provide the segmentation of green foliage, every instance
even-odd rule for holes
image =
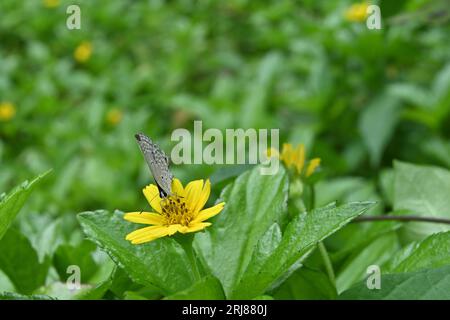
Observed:
[[[212,277],[207,277],[197,282],[191,287],[185,290],[179,292],[173,295],[166,297],[166,299],[171,300],[214,300],[226,299],[220,282],[216,278]]]
[[[123,213],[119,212],[111,213],[104,211],[82,213],[78,216],[83,229],[87,236],[108,253],[115,262],[128,273],[132,280],[140,284],[155,286],[161,290],[166,294],[172,294],[189,287],[193,282],[193,274],[188,259],[181,246],[173,239],[165,238],[149,243],[137,246],[125,240],[125,236],[136,227],[128,223],[123,220]],[[152,255],[147,253],[152,251]]]
[[[401,272],[412,272],[424,269],[428,269],[441,267],[450,264],[450,257],[448,253],[450,252],[450,232],[443,233],[438,233],[432,235],[418,243],[412,243],[403,250],[394,256],[388,268],[392,272],[398,273]]]
[[[253,254],[257,248],[258,241],[273,223],[282,221],[286,214],[287,184],[287,176],[285,170],[281,170],[274,176],[260,174],[260,167],[256,168],[243,174],[224,190],[221,197],[226,204],[224,211],[218,215],[214,222],[215,227],[197,235],[195,241],[196,248],[205,263],[211,271],[223,283],[225,291],[229,296],[248,266]]]
[[[0,239],[3,237],[7,230],[18,213],[25,203],[32,191],[42,178],[50,172],[48,170],[47,172],[37,177],[30,182],[26,181],[12,191],[7,195],[2,198],[0,204]]]
[[[422,271],[410,273],[390,274],[382,276],[381,281],[382,285],[380,290],[368,289],[365,282],[358,285],[342,293],[339,297],[341,299],[359,299],[363,300],[376,299],[405,300],[446,300],[450,299],[450,291],[448,290],[450,283],[449,273],[450,267],[448,266],[437,269],[426,269]]]
[[[313,210],[312,212],[299,214],[287,225],[282,237],[269,237],[275,239],[276,243],[270,245],[271,252],[267,253],[263,242],[258,245],[259,250],[255,251],[249,264],[233,293],[233,297],[238,298],[247,298],[258,295],[263,293],[281,277],[288,275],[299,266],[303,258],[313,249],[316,244],[341,228],[352,219],[361,214],[371,207],[373,203],[352,203],[339,206],[331,205],[321,208]],[[265,241],[266,236],[262,238],[261,242]]]
[[[438,167],[420,166],[396,161],[394,165],[395,170],[394,193],[394,208],[396,211],[416,214],[421,216],[442,217],[450,218],[450,181],[450,171]],[[412,237],[421,238],[434,232],[449,230],[449,226],[437,224],[428,225],[413,223],[406,227]]]
[[[43,262],[39,262],[38,255],[26,237],[14,229],[10,229],[0,241],[0,267],[12,282],[19,293],[27,294],[31,293],[40,286],[44,284],[50,264],[50,259],[46,258]]]
[[[359,215],[382,219],[384,215],[409,215],[450,219],[450,41],[449,6],[445,0],[373,1],[381,8],[382,30],[369,30],[364,21],[352,22],[345,18],[346,10],[356,1],[158,1],[110,2],[78,1],[82,12],[82,29],[68,30],[65,23],[68,0],[61,0],[54,8],[43,1],[1,0],[0,13],[0,299],[446,299],[450,299],[449,224],[437,223],[386,221],[353,223]],[[184,128],[192,132],[194,120],[202,120],[203,130],[218,129],[223,133],[230,128],[279,129],[280,143],[305,144],[307,161],[319,156],[322,166],[307,180],[282,167],[275,176],[263,176],[254,164],[224,165],[171,165],[171,172],[185,184],[196,179],[210,179],[212,188],[206,207],[223,200],[227,204],[206,229],[184,237],[180,234],[135,246],[125,240],[126,235],[141,226],[123,220],[123,212],[150,210],[141,190],[152,181],[133,137],[136,132],[145,132],[170,155],[173,129]],[[368,290],[366,283],[368,266],[381,266],[381,289]],[[80,289],[69,289],[68,266],[80,267]],[[92,45],[91,55],[82,61],[74,53],[83,41]]]

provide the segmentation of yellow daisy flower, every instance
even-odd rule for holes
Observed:
[[[84,41],[75,49],[74,53],[74,57],[76,61],[82,63],[88,61],[92,54],[92,45],[90,42],[86,41]]]
[[[10,120],[15,116],[16,110],[16,109],[12,103],[8,102],[1,102],[0,105],[0,121],[4,121],[5,122]]]
[[[59,6],[60,2],[59,0],[43,0],[43,3],[45,7],[50,8],[54,8]]]
[[[120,123],[123,117],[123,113],[120,109],[114,108],[113,107],[106,115],[106,120],[109,125],[114,126]]]
[[[356,3],[351,6],[347,9],[345,13],[345,17],[347,21],[356,22],[361,22],[366,20],[367,16],[367,9],[369,5],[368,3],[364,2],[360,3]]]
[[[156,185],[151,184],[143,189],[144,195],[156,213],[150,212],[132,212],[124,214],[124,219],[131,222],[151,225],[129,233],[125,238],[133,244],[140,244],[151,241],[166,236],[170,236],[178,232],[183,233],[187,233],[199,231],[211,225],[211,223],[205,221],[221,212],[225,204],[224,201],[210,208],[203,209],[210,195],[210,181],[196,180],[191,182],[184,188],[180,181],[175,178],[172,183],[172,195],[164,199],[160,198],[159,191]]]
[[[283,161],[287,168],[294,168],[299,175],[303,174],[307,177],[311,176],[315,171],[319,167],[321,160],[320,158],[314,158],[308,162],[308,164],[305,169],[306,158],[305,160],[305,148],[303,144],[299,144],[294,148],[292,144],[288,143],[283,144],[281,155],[276,149],[272,148],[268,151],[268,156],[271,157],[273,156],[278,158]]]

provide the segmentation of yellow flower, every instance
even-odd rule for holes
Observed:
[[[45,7],[50,8],[54,8],[58,6],[59,6],[60,2],[59,0],[43,0],[43,3]]]
[[[170,236],[178,232],[183,233],[187,233],[199,231],[211,225],[211,223],[204,221],[220,213],[225,205],[224,201],[210,208],[203,209],[210,195],[210,181],[197,180],[190,182],[185,189],[178,179],[173,179],[172,186],[172,192],[173,194],[164,199],[160,198],[157,186],[151,184],[143,189],[144,195],[156,213],[144,212],[132,212],[124,214],[124,219],[136,223],[151,225],[150,226],[135,230],[126,236],[126,240],[130,240],[132,244],[139,244],[151,241],[166,236]]]
[[[120,109],[114,108],[109,111],[108,112],[106,116],[106,120],[108,124],[114,126],[120,123],[123,117],[123,113]]]
[[[5,122],[10,120],[15,116],[16,110],[13,104],[9,102],[1,102],[0,105],[0,121],[4,121]]]
[[[284,143],[281,154],[275,149],[271,148],[268,152],[268,156],[271,157],[273,156],[278,158],[283,161],[287,168],[295,168],[297,173],[301,175],[302,173],[307,177],[311,176],[320,164],[321,158],[315,158],[309,161],[309,162],[305,170],[305,148],[303,144],[298,144],[295,149],[292,144]]]
[[[369,4],[365,2],[360,2],[362,3],[356,3],[351,6],[346,10],[345,15],[346,20],[353,22],[361,22],[366,20],[367,16],[367,9],[369,5]]]
[[[81,63],[86,62],[91,57],[92,53],[92,45],[90,42],[84,41],[75,49],[74,56],[75,60]]]

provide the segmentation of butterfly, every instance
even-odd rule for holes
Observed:
[[[135,137],[147,163],[153,176],[159,191],[160,196],[163,200],[172,194],[171,186],[172,184],[173,176],[169,169],[169,159],[165,153],[160,149],[158,145],[154,143],[151,139],[142,133],[137,133]]]

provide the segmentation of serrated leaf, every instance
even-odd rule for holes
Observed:
[[[33,190],[38,184],[50,171],[50,170],[35,178],[30,182],[26,181],[12,191],[1,200],[0,205],[0,239],[3,237],[10,225],[25,203]]]
[[[263,294],[275,281],[284,275],[294,271],[292,268],[297,266],[298,264],[318,243],[338,230],[354,218],[366,211],[373,206],[374,202],[356,202],[346,204],[339,206],[331,205],[321,208],[316,209],[309,213],[302,213],[298,215],[287,225],[280,243],[271,255],[266,259],[265,263],[252,263],[259,258],[254,255],[238,285],[234,287],[232,297],[238,299],[243,299],[252,297]]]
[[[440,233],[434,234],[421,241],[409,246],[404,250],[400,251],[397,255],[392,258],[393,262],[389,266],[389,271],[393,273],[410,272],[418,271],[424,269],[429,269],[441,267],[446,265],[450,265],[450,232]]]
[[[16,293],[10,292],[1,292],[0,295],[0,300],[53,300],[55,299],[51,297],[46,295],[24,295]]]
[[[94,212],[79,213],[78,218],[83,229],[88,238],[95,242],[122,268],[126,271],[134,282],[144,285],[150,285],[158,287],[164,294],[169,295],[190,287],[194,282],[193,272],[191,269],[191,265],[183,249],[174,239],[168,238],[164,238],[140,245],[133,245],[128,241],[125,240],[125,236],[132,231],[136,229],[136,225],[125,221],[121,212],[110,213],[105,211],[98,211]]]
[[[282,220],[285,215],[287,192],[287,176],[285,170],[281,167],[277,175],[261,175],[259,166],[249,171],[245,172],[223,191],[221,198],[226,204],[224,210],[214,219],[212,228],[207,229],[205,233],[197,234],[194,242],[196,250],[204,262],[215,276],[220,280],[224,287],[225,292],[229,294],[232,288],[238,281],[248,264],[259,240],[274,222]]]
[[[389,274],[381,276],[381,287],[379,290],[375,289],[369,289],[365,281],[342,293],[338,298],[342,300],[352,299],[363,300],[450,300],[450,266],[446,266],[438,269],[428,269],[417,272],[411,273]]]

